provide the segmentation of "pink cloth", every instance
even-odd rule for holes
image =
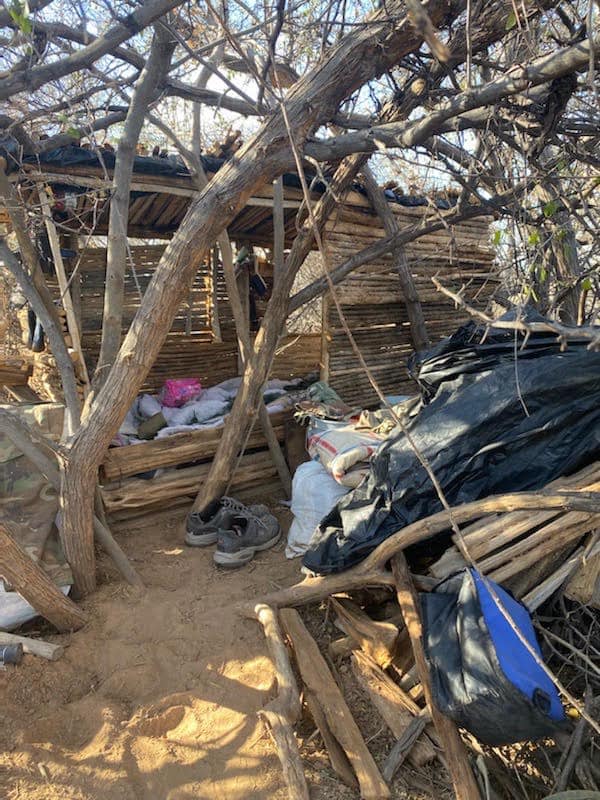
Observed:
[[[163,405],[173,408],[180,407],[189,401],[198,397],[202,391],[200,381],[194,378],[186,378],[182,379],[167,379],[160,394],[160,399]]]

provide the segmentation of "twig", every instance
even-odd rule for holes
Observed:
[[[581,751],[583,745],[584,735],[587,725],[586,719],[582,717],[578,722],[572,737],[570,748],[559,778],[555,787],[555,792],[562,792],[567,788],[570,776],[574,768]],[[589,711],[592,699],[592,694],[589,686],[586,690],[584,705],[586,711]]]

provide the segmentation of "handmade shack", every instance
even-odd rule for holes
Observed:
[[[48,262],[46,281],[65,314],[65,332],[84,392],[88,377],[93,372],[100,347],[110,195],[114,155],[67,146],[21,166],[12,176],[25,199],[41,205],[44,216]],[[207,473],[221,436],[222,426],[177,434],[172,437],[109,449],[101,469],[102,492],[108,513],[117,520],[190,501]],[[206,254],[143,388],[152,393],[168,378],[195,376],[207,388],[239,374],[237,341],[217,248]],[[386,394],[406,394],[412,391],[405,363],[412,350],[409,325],[398,278],[390,257],[382,257],[349,275],[336,289],[337,302],[376,380]],[[182,221],[197,190],[184,165],[176,158],[136,157],[127,222],[129,239],[123,331],[128,328],[170,237]],[[430,278],[439,273],[448,284],[462,286],[472,304],[484,307],[497,285],[486,220],[475,220],[422,236],[405,248],[405,256],[420,295],[431,340],[435,342],[452,331],[463,319],[446,298],[436,293]],[[327,381],[349,404],[367,408],[378,400],[349,343],[335,304],[327,294],[322,302],[322,324],[309,332],[283,332],[271,376],[285,380],[314,373]],[[250,287],[256,274],[266,286],[278,279],[271,262],[275,236],[289,249],[294,239],[303,196],[297,175],[284,175],[281,188],[268,185],[253,194],[227,230],[238,251],[245,247],[250,256],[250,267],[240,272],[239,285],[250,315]],[[323,240],[329,270],[385,234],[382,224],[358,186],[349,191],[326,225]],[[276,489],[280,482],[261,431],[251,433],[230,491],[241,497],[251,496],[257,486]],[[448,199],[427,200],[388,193],[389,205],[402,229],[449,208]],[[281,444],[288,438],[291,411],[273,415],[273,428]],[[204,167],[209,178],[224,162],[206,157]],[[51,356],[42,352],[35,358],[50,368]],[[311,186],[315,199],[324,189],[318,181]],[[148,480],[155,470],[177,466]]]

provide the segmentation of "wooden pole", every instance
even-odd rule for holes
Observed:
[[[292,643],[297,664],[304,683],[321,707],[331,731],[344,750],[355,772],[360,788],[361,797],[365,800],[377,800],[390,797],[390,793],[373,758],[370,753],[340,690],[335,681],[316,643],[306,628],[297,611],[293,609],[282,609],[280,613],[281,622]]]
[[[259,716],[264,720],[275,742],[288,790],[289,800],[309,800],[309,793],[296,740],[293,731],[293,725],[298,721],[301,711],[299,692],[279,625],[276,612],[268,606],[259,603],[254,610],[256,618],[262,625],[276,675],[278,690],[277,697],[269,703],[259,712]]]
[[[126,272],[130,194],[136,146],[148,112],[148,107],[159,94],[158,86],[167,73],[175,47],[175,39],[162,25],[156,25],[147,59],[132,92],[117,149],[110,195],[103,311],[100,349],[94,377],[94,387],[96,391],[102,386],[121,346]]]
[[[359,683],[365,690],[388,727],[397,739],[401,739],[412,722],[420,715],[422,711],[412,698],[399,686],[371,659],[359,650],[352,654],[351,663],[353,671]],[[409,757],[412,763],[417,767],[435,759],[436,751],[429,736],[423,735],[412,743],[414,747]],[[431,721],[430,717],[425,719],[425,724]]]
[[[211,313],[210,315],[212,331],[215,342],[222,342],[222,334],[220,325],[218,293],[218,279],[219,251],[217,246],[213,246],[210,253],[211,283]]]
[[[392,570],[396,586],[398,600],[411,641],[415,662],[427,704],[441,744],[444,750],[447,763],[451,776],[457,800],[481,800],[481,796],[469,762],[467,751],[455,724],[441,713],[433,702],[430,677],[422,640],[422,626],[417,595],[412,580],[405,557],[401,552],[392,557]]]
[[[240,372],[244,372],[244,366],[252,351],[250,339],[247,312],[247,304],[243,304],[240,289],[240,281],[234,280],[234,268],[232,250],[226,231],[219,239],[224,275],[238,339],[239,356],[241,363]],[[287,497],[291,497],[291,491],[292,479],[284,456],[273,428],[267,409],[261,396],[258,403],[257,410],[258,417],[271,455]],[[200,491],[193,508],[197,510],[202,508],[204,495]],[[248,287],[246,282],[243,289],[248,299]],[[229,483],[233,477],[234,470],[232,468]],[[237,463],[237,455],[234,463]]]
[[[284,268],[285,225],[284,218],[284,195],[283,176],[279,176],[273,183],[273,254],[274,284]]]
[[[39,565],[36,564],[16,542],[7,522],[0,522],[0,575],[42,616],[50,622],[60,631],[77,630],[86,623],[87,617],[81,609],[60,591]]]
[[[29,637],[25,637],[2,631],[0,631],[0,645],[11,644],[21,644],[25,653],[38,656],[47,660],[54,661],[58,660],[64,654],[64,646]]]
[[[0,242],[0,254],[4,264],[14,277],[40,321],[45,331],[61,377],[66,407],[65,416],[65,431],[66,435],[72,435],[78,427],[80,419],[80,401],[77,389],[77,384],[74,370],[62,332],[55,307],[51,313],[47,309],[45,300],[39,292],[36,283],[20,262],[6,246],[4,242]],[[44,280],[40,274],[37,284]],[[44,283],[45,294],[49,293]]]
[[[50,201],[45,185],[38,183],[38,192],[46,229],[55,266],[62,302],[65,309],[68,329],[74,350],[78,357],[80,376],[84,384],[84,395],[87,396],[90,388],[88,375],[82,348],[78,321],[73,303],[67,275],[61,252],[60,241],[51,213]]]
[[[416,352],[426,349],[430,343],[426,327],[426,323],[419,297],[412,274],[408,266],[404,245],[399,244],[392,247],[392,257],[396,267],[410,323],[410,331],[413,344]],[[400,233],[400,229],[398,223],[388,204],[382,189],[378,185],[369,166],[367,164],[362,170],[362,175],[365,188],[371,204],[383,223],[387,236],[393,236]]]

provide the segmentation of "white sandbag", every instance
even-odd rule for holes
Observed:
[[[236,396],[235,395],[240,386],[242,381],[242,376],[232,378],[228,379],[218,384],[216,388],[221,389],[225,391],[229,394],[233,393],[232,396]]]
[[[118,433],[124,436],[136,435],[141,420],[138,415],[139,402],[139,398],[136,398],[127,413],[119,429]]]
[[[193,421],[197,423],[202,423],[207,421],[216,417],[221,417],[228,412],[230,404],[226,401],[220,400],[203,399],[195,401],[185,406],[186,411],[189,408],[193,410]]]
[[[323,518],[349,489],[337,483],[319,462],[311,461],[301,464],[293,476],[291,510],[295,517],[288,533],[288,543],[286,549],[286,558],[292,558],[303,555],[307,548],[313,533]]]
[[[190,425],[196,421],[195,416],[195,409],[189,406],[190,405],[179,408],[173,408],[165,406],[162,407],[162,413],[169,427]]]
[[[369,462],[384,440],[369,430],[356,430],[352,424],[338,424],[334,427],[330,425],[326,427],[321,424],[314,424],[312,419],[307,435],[307,450],[312,459],[318,459],[337,482],[351,488],[355,488],[369,471]]]
[[[17,592],[5,590],[3,582],[0,579],[0,630],[9,631],[39,616],[38,612]],[[71,586],[62,586],[60,588],[64,595],[68,595],[70,591]]]
[[[139,413],[144,419],[148,419],[162,411],[162,407],[157,398],[151,395],[144,394],[139,398],[138,409]]]
[[[156,434],[155,439],[167,438],[179,433],[186,433],[195,430],[205,430],[215,428],[223,425],[225,417],[217,417],[203,423],[180,426],[166,427],[162,429]]]
[[[204,390],[201,397],[202,401],[218,401],[226,403],[231,401],[232,397],[231,391],[227,391],[219,386],[215,386],[208,389]]]

